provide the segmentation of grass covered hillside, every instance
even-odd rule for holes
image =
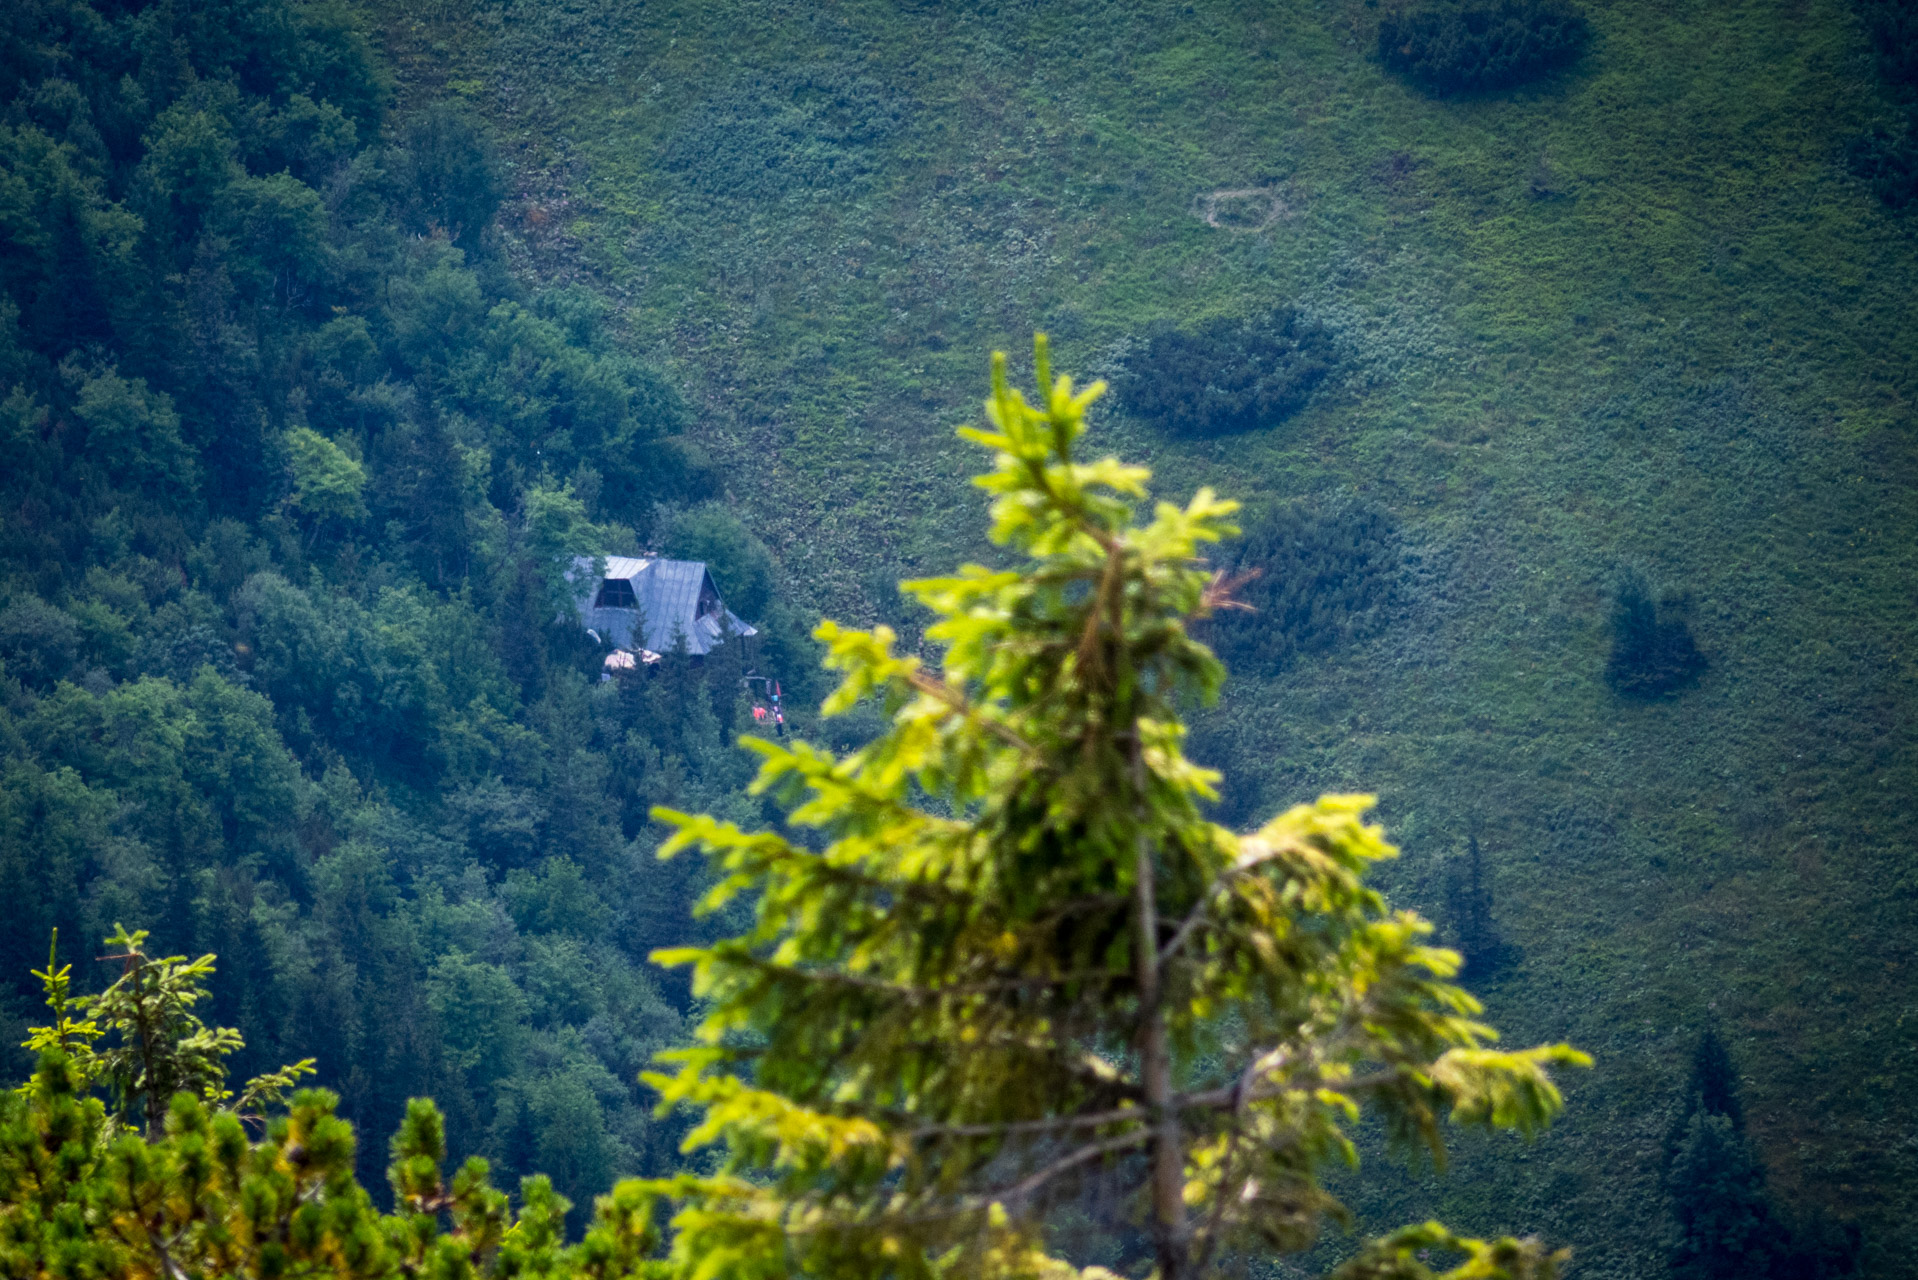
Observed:
[[[1584,1277],[1661,1275],[1670,1227],[1660,1172],[1693,1044],[1715,1025],[1740,1075],[1744,1113],[1780,1205],[1862,1225],[1874,1275],[1913,1275],[1893,1238],[1918,1193],[1913,729],[1915,228],[1846,171],[1851,140],[1892,121],[1858,13],[1840,0],[1587,1],[1583,53],[1530,85],[1444,99],[1393,76],[1375,57],[1381,8],[1355,0],[763,3],[747,0],[393,0],[379,16],[402,95],[463,100],[496,123],[515,177],[500,219],[507,259],[521,278],[580,283],[609,301],[623,346],[668,372],[691,402],[689,435],[778,561],[783,591],[833,617],[912,621],[888,584],[980,548],[956,421],[971,417],[987,351],[1050,332],[1062,367],[1120,381],[1175,332],[1211,332],[1325,366],[1268,389],[1265,425],[1207,437],[1133,413],[1151,400],[1114,394],[1098,423],[1108,447],[1153,461],[1166,494],[1204,483],[1244,500],[1272,574],[1259,623],[1232,622],[1233,679],[1197,750],[1230,772],[1225,816],[1243,823],[1326,789],[1375,789],[1404,852],[1393,889],[1479,940],[1471,980],[1516,1041],[1563,1037],[1597,1055],[1561,1126],[1530,1148],[1471,1144],[1446,1179],[1413,1178],[1366,1206],[1372,1225],[1430,1209],[1474,1232],[1536,1226],[1575,1246]],[[1666,674],[1608,679],[1617,620]],[[1477,889],[1462,891],[1468,848],[1479,850]]]

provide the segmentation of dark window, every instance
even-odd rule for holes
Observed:
[[[625,579],[604,579],[595,603],[596,607],[629,609],[637,607],[637,601],[629,581]]]

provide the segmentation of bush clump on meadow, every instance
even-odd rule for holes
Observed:
[[[1886,83],[1896,89],[1918,88],[1918,0],[1860,0],[1859,7],[1867,28],[1873,50],[1877,57],[1879,73]]]
[[[1244,535],[1229,546],[1223,567],[1235,601],[1245,608],[1223,608],[1214,615],[1207,639],[1231,670],[1270,675],[1285,669],[1301,654],[1327,651],[1376,631],[1393,600],[1400,562],[1399,543],[1393,524],[1384,513],[1346,499],[1326,505],[1287,504],[1246,522]]]
[[[1620,696],[1637,700],[1651,700],[1675,695],[1699,681],[1709,663],[1695,642],[1685,612],[1684,600],[1672,596],[1655,602],[1642,578],[1630,574],[1619,585],[1612,621],[1613,649],[1604,675],[1609,686]]]
[[[1466,94],[1508,88],[1528,82],[1575,61],[1589,40],[1590,29],[1582,13],[1558,0],[1501,0],[1493,4],[1422,4],[1392,12],[1381,21],[1377,51],[1384,66],[1432,93],[1443,95]]]
[[[1130,411],[1179,436],[1210,437],[1271,426],[1299,411],[1337,361],[1328,333],[1287,306],[1283,307],[1255,318],[1221,317],[1193,330],[1165,330],[1152,337],[1141,352],[1133,354],[1117,381],[1121,397]]]
[[[1851,172],[1869,185],[1874,195],[1890,209],[1903,209],[1918,199],[1918,135],[1908,121],[1904,128],[1896,131],[1881,128],[1855,138],[1850,145],[1848,159]]]
[[[1880,78],[1890,97],[1905,106],[1903,122],[1892,128],[1881,127],[1852,139],[1847,156],[1849,170],[1868,185],[1882,203],[1897,211],[1918,201],[1918,111],[1914,111],[1914,98],[1918,96],[1918,0],[1860,0],[1859,8],[1869,34]]]

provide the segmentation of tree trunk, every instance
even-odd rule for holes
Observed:
[[[1160,994],[1155,878],[1149,841],[1142,831],[1138,841],[1136,877],[1135,965],[1142,1019],[1139,1040],[1142,1082],[1155,1129],[1151,1145],[1152,1231],[1160,1280],[1188,1280],[1187,1234],[1183,1189],[1184,1150],[1178,1115],[1171,1105],[1172,1091],[1171,1066]]]

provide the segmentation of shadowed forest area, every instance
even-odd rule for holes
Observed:
[[[440,1101],[450,1153],[488,1155],[502,1184],[537,1168],[580,1207],[623,1174],[668,1172],[684,1128],[637,1075],[701,1013],[683,974],[648,964],[651,950],[736,929],[744,908],[695,922],[696,866],[656,860],[655,803],[758,825],[738,653],[601,683],[601,649],[569,622],[569,556],[654,551],[709,562],[730,608],[756,625],[800,734],[846,748],[879,728],[871,712],[818,722],[817,619],[889,625],[917,646],[929,616],[893,585],[970,558],[996,564],[953,424],[974,420],[986,355],[1049,333],[1059,368],[1110,381],[1088,447],[1150,464],[1166,496],[1206,486],[1245,503],[1243,537],[1211,553],[1245,604],[1197,625],[1231,671],[1218,707],[1193,711],[1191,754],[1231,780],[1211,816],[1242,831],[1323,792],[1372,791],[1402,856],[1376,878],[1431,918],[1513,1044],[1565,1040],[1594,1055],[1549,1134],[1462,1138],[1443,1176],[1394,1163],[1373,1131],[1349,1198],[1365,1231],[1433,1215],[1474,1234],[1534,1231],[1573,1248],[1580,1277],[1914,1275],[1899,1239],[1918,1187],[1914,607],[1918,12],[1896,0],[1264,1],[366,0],[365,4],[26,0],[0,15],[0,812],[0,1032],[25,1039],[51,930],[86,990],[111,980],[97,943],[119,924],[151,931],[156,954],[218,952],[207,1020],[242,1031],[241,1077],[308,1055],[363,1133],[358,1173],[374,1187],[410,1096]],[[1697,1247],[1732,1204],[1746,1226],[1736,1256]],[[1344,1254],[1337,1239],[1271,1275],[1318,1274]]]

